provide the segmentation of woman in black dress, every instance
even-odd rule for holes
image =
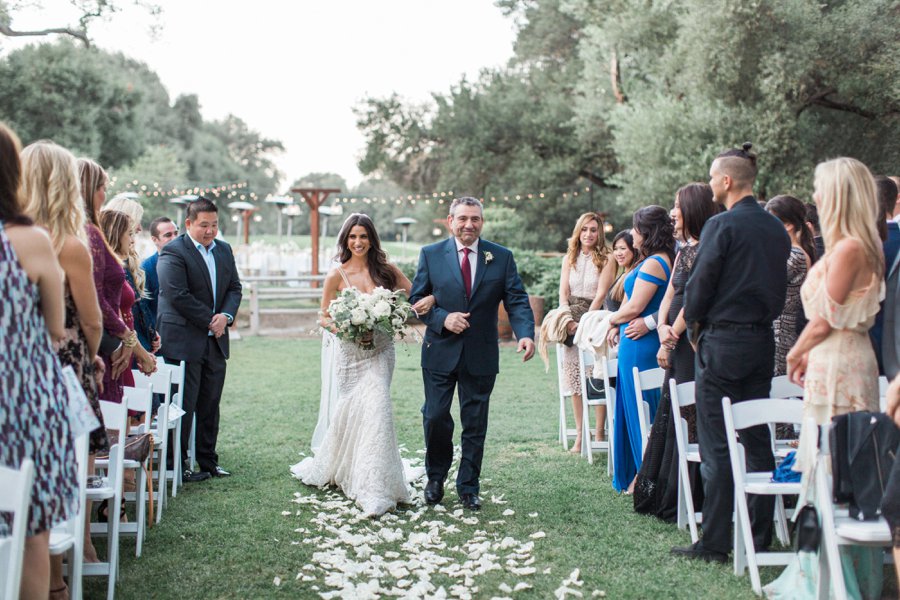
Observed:
[[[666,379],[641,468],[637,476],[634,495],[635,512],[654,515],[666,521],[674,522],[677,517],[678,479],[677,448],[668,379],[674,378],[678,384],[694,380],[694,353],[685,333],[686,326],[683,317],[684,291],[696,257],[701,230],[706,221],[718,212],[710,186],[704,183],[691,183],[679,189],[676,195],[674,211],[676,235],[684,241],[676,258],[666,295],[660,307],[658,333],[661,345],[657,358],[660,366],[667,369]],[[691,475],[695,505],[702,505],[703,497],[699,469],[692,465]],[[690,441],[696,442],[696,419],[693,407],[688,407],[681,415],[688,421]]]

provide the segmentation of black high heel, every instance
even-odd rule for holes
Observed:
[[[108,523],[108,509],[109,505],[107,499],[103,499],[99,504],[97,510],[97,521],[100,523]],[[126,512],[124,506],[120,506],[120,522],[126,522]]]

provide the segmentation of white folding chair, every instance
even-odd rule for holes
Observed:
[[[574,428],[568,428],[566,412],[566,401],[569,396],[567,393],[564,370],[564,345],[556,343],[556,359],[558,386],[559,404],[559,440],[564,450],[568,450],[569,439],[575,437],[578,431]]]
[[[120,524],[120,534],[136,536],[136,558],[141,556],[143,540],[146,532],[146,518],[148,498],[147,490],[148,482],[147,476],[148,466],[145,462],[124,458],[123,468],[135,471],[136,492],[125,492],[123,497],[125,502],[135,502],[136,517],[134,521]],[[143,413],[143,422],[132,430],[132,433],[143,433],[151,431],[152,390],[125,386],[123,392],[123,402],[129,410]],[[125,438],[120,433],[120,440],[124,442]]]
[[[609,452],[609,438],[599,442],[594,440],[590,426],[590,419],[589,415],[590,409],[599,406],[606,406],[606,420],[602,423],[595,423],[596,431],[603,431],[609,421],[609,406],[604,385],[603,389],[597,390],[588,378],[588,369],[592,370],[592,379],[596,379],[597,372],[597,366],[593,352],[579,349],[579,370],[582,375],[580,379],[580,390],[582,401],[582,455],[588,459],[589,463],[593,464],[593,455],[594,451]]]
[[[113,403],[101,400],[100,405],[106,429],[119,431],[119,442],[110,448],[108,460],[104,461],[106,472],[99,487],[86,489],[86,497],[93,502],[108,500],[107,523],[91,523],[90,530],[91,535],[105,533],[108,541],[108,550],[107,563],[84,563],[83,568],[83,576],[108,576],[107,600],[113,600],[115,593],[115,585],[118,578],[118,563],[120,522],[120,512],[123,500],[122,485],[123,481],[125,436],[127,431],[127,407],[125,403]],[[96,459],[94,465],[100,468],[100,459]]]
[[[804,395],[804,391],[803,387],[791,382],[787,375],[774,376],[771,381],[769,398],[780,399],[802,399]],[[770,427],[773,445],[773,450],[777,459],[785,457],[788,453],[794,449],[793,443],[796,443],[796,439],[778,439],[776,436],[776,425],[772,424]]]
[[[171,393],[171,370],[165,369],[160,369],[148,376],[136,370],[132,371],[136,388],[148,389],[154,394],[163,394],[163,399],[152,422],[150,431],[153,435],[155,459],[154,464],[156,468],[153,472],[154,478],[157,482],[156,511],[155,522],[160,523],[163,509],[166,505],[168,479],[166,466],[168,454],[169,413]]]
[[[677,522],[679,529],[689,528],[692,542],[696,543],[699,539],[697,524],[702,521],[702,512],[695,512],[691,483],[688,468],[688,462],[700,464],[701,460],[699,448],[699,444],[689,442],[688,423],[681,415],[681,408],[695,405],[695,382],[676,384],[675,379],[669,378],[671,404],[675,425],[675,433],[677,449],[678,471]]]
[[[649,405],[643,398],[643,391],[660,390],[665,382],[665,370],[658,367],[643,371],[639,371],[637,367],[633,367],[633,376],[635,395],[635,401],[637,409],[642,440],[641,451],[641,456],[644,456],[649,439],[650,429],[652,424]]]
[[[182,483],[181,444],[181,433],[183,422],[183,396],[186,366],[185,361],[181,361],[179,365],[171,365],[165,362],[162,357],[157,357],[157,372],[166,371],[170,373],[170,384],[178,386],[178,391],[171,394],[169,414],[169,428],[173,433],[173,446],[170,450],[173,461],[173,468],[170,470],[163,465],[159,466],[161,471],[165,468],[166,479],[172,481],[172,497],[176,497],[178,489]]]
[[[82,578],[84,537],[85,523],[86,487],[88,468],[88,457],[89,433],[87,432],[75,439],[75,447],[77,470],[79,502],[79,511],[69,519],[51,529],[49,541],[49,552],[51,556],[67,555],[66,571],[68,578],[69,597],[78,600],[82,598]]]
[[[5,581],[0,591],[2,600],[15,600],[19,598],[24,556],[24,548],[34,474],[34,463],[29,459],[24,459],[18,470],[0,465],[0,488],[3,492],[0,496],[0,511],[10,513],[12,517],[12,528],[10,537],[0,538],[0,572],[3,572]]]
[[[734,571],[737,576],[743,574],[745,568],[749,568],[752,586],[756,594],[762,594],[759,565],[787,565],[794,556],[792,552],[755,552],[747,498],[748,494],[775,496],[775,519],[778,526],[778,535],[783,542],[787,542],[787,517],[782,499],[783,495],[800,493],[801,486],[800,482],[772,482],[772,471],[747,472],[744,445],[738,441],[738,431],[755,426],[776,423],[802,424],[802,402],[790,399],[764,399],[743,401],[732,405],[730,398],[724,397],[722,403],[731,466],[734,482],[735,513],[734,518]]]
[[[820,437],[820,447],[814,472],[815,506],[821,520],[821,536],[819,553],[817,597],[824,599],[833,598],[840,600],[847,598],[847,593],[840,554],[840,546],[857,546],[884,547],[891,546],[892,542],[890,527],[884,517],[869,521],[859,521],[849,516],[847,509],[838,509],[832,502],[832,478],[828,468],[829,446],[829,425],[822,427]],[[817,427],[814,419],[808,419],[804,427]]]
[[[617,374],[618,360],[609,358],[605,356],[601,358],[602,374],[604,384],[605,396],[607,400],[608,445],[607,468],[608,476],[612,477],[614,471],[615,441],[615,436],[614,419],[616,408],[616,388],[612,386],[612,377]]]

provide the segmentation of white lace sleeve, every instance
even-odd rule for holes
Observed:
[[[339,394],[337,378],[338,340],[336,336],[325,329],[323,333],[321,360],[321,385],[320,408],[316,427],[312,437],[311,446],[313,453],[317,452],[321,446],[335,410]]]

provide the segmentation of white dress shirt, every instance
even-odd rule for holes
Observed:
[[[456,244],[458,260],[461,267],[464,255],[466,254],[462,252],[463,248],[468,247],[471,251],[468,256],[470,266],[471,278],[471,289],[474,289],[474,284],[478,262],[477,258],[478,254],[478,238],[471,246],[464,246],[457,237],[453,237]]]

